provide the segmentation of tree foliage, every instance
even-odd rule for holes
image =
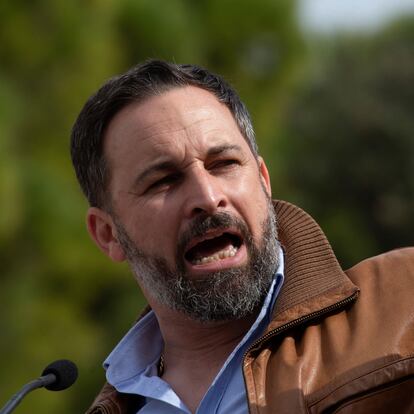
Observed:
[[[414,224],[414,88],[414,20],[406,19],[386,29],[381,34],[342,38],[319,50],[326,52],[316,56],[317,66],[306,79],[304,89],[293,98],[286,119],[286,133],[282,147],[285,161],[285,185],[290,196],[314,215],[322,225],[343,263],[348,267],[363,258],[394,248],[412,244]]]

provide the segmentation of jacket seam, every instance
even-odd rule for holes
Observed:
[[[410,355],[403,358],[397,359],[387,364],[367,372],[360,375],[351,379],[344,383],[338,386],[334,389],[330,391],[326,394],[310,404],[309,403],[309,407],[311,407],[317,404],[323,400],[327,398],[336,392],[340,389],[357,380],[367,376],[373,373],[383,370],[383,369],[396,364],[397,363],[412,359],[414,359],[414,354],[410,354]]]
[[[385,390],[383,389],[379,389],[375,390],[370,389],[368,392],[354,399],[346,401],[344,404],[340,404],[335,410],[332,414],[338,413],[338,409],[341,409],[349,406],[357,402],[363,401],[366,399],[371,397],[375,395],[381,394]],[[386,388],[387,390],[392,389],[399,386],[400,384],[401,383],[396,383],[391,385],[391,386]],[[410,377],[407,377],[403,382],[410,380]]]

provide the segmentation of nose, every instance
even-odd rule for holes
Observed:
[[[226,207],[228,203],[227,198],[219,181],[219,178],[212,175],[207,170],[202,169],[191,172],[191,177],[188,178],[188,183],[185,187],[186,195],[186,199],[184,209],[186,217],[193,218],[197,215],[202,214],[206,214],[211,215],[215,213],[220,209]]]

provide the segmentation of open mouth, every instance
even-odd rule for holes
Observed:
[[[200,265],[222,260],[236,255],[243,242],[242,237],[238,234],[227,232],[214,232],[216,233],[206,235],[198,240],[189,248],[185,254],[185,259],[193,265]]]

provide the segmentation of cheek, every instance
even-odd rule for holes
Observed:
[[[240,212],[254,233],[260,232],[262,223],[263,223],[267,216],[268,204],[268,195],[258,176],[257,179],[241,180],[238,186],[233,187],[234,199],[236,203],[236,207]]]
[[[129,227],[132,237],[139,249],[146,253],[163,257],[168,259],[176,253],[172,250],[176,243],[173,243],[175,233],[174,226],[175,220],[171,211],[164,209],[160,209],[159,206],[152,205],[141,209],[135,218],[131,217],[129,221]]]
[[[236,192],[253,201],[256,200],[257,203],[262,203],[267,200],[268,196],[264,183],[259,175],[257,171],[250,171],[250,173],[240,177],[235,177],[237,178],[231,186],[234,190]]]

